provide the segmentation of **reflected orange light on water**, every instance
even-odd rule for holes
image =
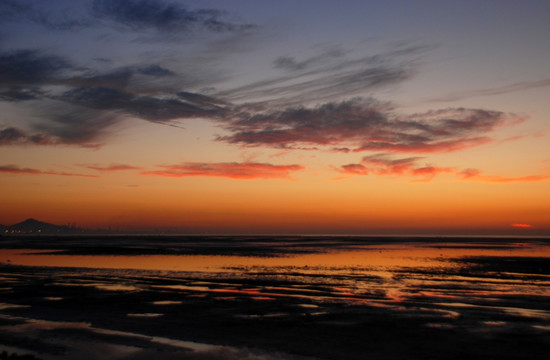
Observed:
[[[362,246],[353,250],[331,250],[327,252],[270,257],[250,256],[192,255],[82,255],[70,255],[56,254],[53,250],[3,249],[0,255],[0,263],[28,266],[69,267],[108,269],[131,269],[144,270],[217,272],[228,271],[236,267],[292,267],[309,268],[312,272],[316,269],[333,270],[358,267],[365,268],[425,267],[450,266],[448,259],[472,256],[550,256],[550,247],[543,244],[526,246],[521,243],[512,248],[501,248],[497,246],[478,247],[474,245],[463,248],[439,244],[435,245],[423,244],[405,244]]]
[[[210,251],[236,250],[240,255],[249,249],[257,254],[273,253],[281,256],[191,255],[68,255],[56,250],[4,249],[0,251],[0,280],[4,281],[9,291],[17,291],[19,285],[34,282],[37,289],[46,291],[40,297],[39,302],[66,301],[75,287],[79,292],[117,296],[145,303],[139,311],[122,309],[123,318],[150,319],[160,321],[174,308],[200,303],[200,307],[213,304],[224,309],[231,306],[230,319],[308,318],[341,316],[342,305],[371,312],[388,311],[391,319],[415,318],[428,327],[455,329],[470,327],[476,331],[492,331],[495,326],[510,328],[507,323],[538,329],[546,325],[550,316],[546,301],[550,296],[550,274],[545,269],[550,258],[550,242],[544,240],[492,239],[465,241],[454,239],[438,242],[434,239],[402,240],[391,242],[307,238],[298,240],[288,239],[273,240],[255,239],[239,242],[220,239],[183,241],[179,250],[191,251],[210,247]],[[170,246],[152,241],[156,247],[142,249],[176,251],[179,242],[165,240]],[[126,248],[135,250],[142,248],[133,242]],[[87,247],[67,248],[82,253]],[[344,319],[345,323],[354,324],[354,318]],[[292,251],[311,251],[298,254]]]

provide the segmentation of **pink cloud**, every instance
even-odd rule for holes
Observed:
[[[466,179],[475,180],[490,183],[502,183],[525,182],[538,182],[548,180],[550,179],[550,175],[527,175],[514,177],[510,177],[495,175],[483,175],[481,171],[476,169],[466,169],[456,173]]]
[[[290,172],[301,170],[305,167],[298,165],[276,165],[264,163],[254,163],[250,162],[240,163],[197,163],[191,162],[177,165],[158,165],[165,170],[153,171],[146,171],[141,173],[144,175],[170,177],[188,177],[195,176],[218,177],[223,177],[235,179],[252,179],[289,178]]]
[[[454,174],[465,180],[469,180],[490,183],[536,182],[550,180],[550,175],[529,175],[510,177],[495,175],[484,175],[481,170],[469,168],[462,170],[457,169],[453,167],[444,167],[428,165],[421,166],[417,164],[423,157],[395,158],[390,155],[382,153],[364,157],[360,164],[348,164],[335,169],[339,172],[349,175],[396,175],[418,177],[424,178],[421,180],[429,180],[438,175],[443,173]]]
[[[350,164],[342,166],[338,171],[350,175],[368,175],[371,173],[377,175],[404,175],[408,176],[421,177],[428,180],[441,173],[453,173],[456,171],[452,168],[446,168],[429,165],[420,166],[416,164],[423,158],[415,157],[396,159],[387,154],[375,154],[375,155],[364,157],[360,164]]]
[[[511,225],[512,227],[521,228],[532,228],[532,225],[528,224],[520,223],[516,223]]]

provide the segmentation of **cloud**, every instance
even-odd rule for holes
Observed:
[[[360,66],[360,64],[350,63],[352,64],[342,64],[326,69],[316,69],[298,74],[293,73],[274,78],[259,81],[236,88],[220,92],[216,94],[233,102],[244,102],[254,108],[260,105],[264,107],[272,107],[291,106],[305,103],[326,101],[330,99],[352,96],[382,87],[401,83],[411,78],[414,72],[409,66],[395,65]]]
[[[348,95],[355,91],[402,81],[413,73],[410,61],[396,61],[394,57],[418,55],[427,49],[422,46],[412,46],[373,56],[347,60],[342,50],[335,49],[324,52],[319,60],[311,58],[300,61],[279,58],[277,65],[290,74],[253,83],[225,92],[209,95],[186,90],[178,82],[185,78],[158,62],[123,66],[100,71],[74,65],[64,58],[33,50],[0,53],[0,99],[12,102],[27,101],[29,110],[37,112],[40,120],[19,134],[5,133],[0,145],[13,145],[17,144],[99,146],[115,124],[130,117],[173,126],[175,120],[201,118],[217,122],[230,133],[216,139],[232,144],[247,146],[263,146],[284,149],[324,149],[347,152],[368,151],[402,153],[426,153],[455,151],[487,143],[493,140],[488,133],[513,119],[513,115],[495,111],[459,108],[436,110],[420,114],[399,114],[393,105],[370,98],[355,98],[344,101],[330,101],[314,106],[301,105],[304,100]],[[238,103],[240,97],[268,97],[265,101]],[[144,5],[156,7],[165,5],[144,1]],[[139,2],[109,2],[109,4],[134,4]]]
[[[362,164],[371,168],[374,173],[381,175],[398,175],[409,174],[413,176],[432,177],[440,173],[445,173],[454,172],[454,169],[448,168],[437,167],[430,165],[418,166],[417,163],[423,158],[419,157],[413,157],[396,159],[386,154],[376,154],[374,155],[363,157]]]
[[[199,9],[189,10],[179,3],[160,0],[120,0],[116,1],[104,0],[95,0],[93,3],[93,15],[98,18],[111,20],[121,25],[136,31],[151,29],[163,32],[171,32],[176,31],[183,32],[187,32],[195,30],[206,30],[216,32],[238,31],[254,27],[250,24],[243,24],[233,23],[225,20],[226,14],[224,11],[212,9]]]
[[[96,164],[94,165],[81,165],[81,166],[89,169],[98,171],[103,172],[114,172],[118,171],[135,170],[141,170],[144,168],[129,165],[121,164],[112,164],[108,166],[101,166]]]
[[[545,79],[541,80],[529,81],[524,81],[511,84],[499,87],[476,90],[461,92],[453,93],[440,97],[432,99],[432,101],[439,102],[443,102],[456,101],[474,97],[488,96],[499,95],[514,92],[550,86],[550,79]]]
[[[44,97],[45,93],[40,89],[36,87],[23,88],[18,86],[8,86],[0,90],[0,100],[12,102],[24,101],[31,100],[36,100]]]
[[[56,141],[48,136],[43,134],[39,134],[29,135],[17,128],[13,127],[7,127],[0,130],[0,146],[13,145],[57,145]]]
[[[52,55],[48,55],[36,50],[21,50],[17,51],[0,53],[0,86],[13,85],[25,85],[38,84],[57,83],[56,79],[59,79],[65,71],[72,69],[72,65],[64,58]]]
[[[0,5],[0,19],[16,21],[29,21],[40,25],[50,30],[69,31],[75,31],[93,25],[94,21],[90,18],[86,16],[79,16],[71,14],[67,11],[49,11],[38,8],[25,1],[1,0]]]
[[[228,129],[234,134],[220,137],[217,140],[248,146],[266,146],[280,148],[293,148],[307,146],[332,146],[334,150],[347,152],[352,151],[382,151],[404,153],[450,152],[490,142],[491,138],[482,135],[516,117],[497,111],[457,108],[426,112],[421,114],[405,115],[397,114],[395,108],[389,104],[370,99],[357,98],[349,101],[326,103],[313,108],[299,107],[261,113],[242,112],[237,114],[235,120],[229,122]]]
[[[324,63],[333,59],[342,57],[345,55],[345,51],[335,48],[301,61],[297,61],[294,57],[288,56],[281,56],[275,59],[273,63],[273,68],[280,69],[290,71],[297,71],[304,70],[313,66]]]
[[[176,119],[202,118],[217,121],[232,133],[217,140],[248,146],[264,146],[287,149],[316,149],[320,146],[330,147],[338,151],[377,151],[411,153],[445,152],[458,150],[486,143],[493,139],[485,135],[514,116],[509,114],[479,109],[446,109],[411,115],[398,114],[392,105],[369,98],[360,98],[339,102],[329,102],[313,107],[298,106],[267,110],[262,103],[233,104],[221,99],[219,95],[213,96],[187,91],[167,91],[157,86],[140,86],[139,77],[156,79],[177,78],[175,73],[159,64],[132,65],[100,73],[73,66],[68,60],[36,51],[25,51],[0,54],[0,80],[0,98],[9,101],[23,101],[34,100],[33,106],[37,106],[37,101],[48,102],[39,106],[41,121],[31,128],[41,136],[41,141],[34,141],[30,138],[38,134],[20,136],[18,141],[2,141],[2,145],[24,143],[41,145],[62,144],[97,146],[110,127],[129,116],[154,122],[171,124]],[[339,88],[338,82],[328,82],[313,92],[326,90],[331,93],[330,87]],[[387,80],[386,75],[370,68],[363,72],[375,71],[372,80],[379,75]],[[49,85],[61,85],[61,92],[53,93]],[[310,83],[306,86],[318,86]]]
[[[8,128],[1,129],[0,132],[0,145],[11,145],[21,141],[22,139],[26,138],[26,136],[23,132],[16,128],[12,127],[6,127]]]
[[[429,164],[419,165],[418,163],[425,158],[421,157],[395,158],[391,155],[384,153],[363,157],[359,164],[348,164],[334,169],[342,174],[351,175],[360,175],[364,176],[371,175],[392,175],[416,177],[420,177],[424,180],[429,180],[440,174],[452,174],[464,180],[469,180],[490,183],[534,182],[546,181],[550,179],[550,175],[532,175],[512,177],[508,177],[496,175],[484,175],[481,170],[468,168],[461,170],[454,167],[442,167]]]
[[[91,177],[95,178],[99,176],[93,175],[73,173],[54,171],[45,171],[36,169],[28,168],[22,168],[16,165],[9,164],[11,165],[6,165],[0,166],[0,173],[7,173],[21,175],[51,175],[68,176],[87,177]]]
[[[143,64],[141,65],[133,65],[121,67],[104,71],[96,71],[88,69],[81,74],[68,78],[62,80],[61,83],[68,86],[77,87],[99,87],[110,88],[122,91],[130,91],[136,94],[145,92],[150,93],[161,93],[175,88],[174,83],[183,81],[178,74],[158,64]]]
[[[337,48],[328,49],[303,60],[295,60],[294,56],[285,55],[276,58],[273,63],[273,67],[284,73],[231,89],[221,91],[217,95],[223,97],[232,102],[252,102],[251,106],[277,107],[281,108],[312,103],[329,102],[335,99],[348,98],[365,94],[365,92],[401,83],[409,79],[417,72],[418,62],[415,57],[425,53],[435,47],[427,45],[412,45],[399,47],[373,55],[355,56],[350,52]]]
[[[108,134],[111,127],[118,123],[123,118],[121,113],[114,111],[110,111],[90,109],[84,107],[60,104],[59,102],[52,102],[41,106],[41,121],[31,125],[30,131],[35,133],[28,138],[38,136],[48,140],[42,145],[74,145],[82,147],[95,148],[100,147],[105,138]]]
[[[99,110],[118,110],[133,116],[155,122],[165,122],[180,118],[195,118],[199,117],[214,118],[220,116],[224,109],[219,106],[219,102],[215,99],[208,101],[208,96],[198,95],[193,97],[191,93],[183,93],[183,97],[161,98],[150,96],[141,96],[111,88],[97,87],[78,87],[70,90],[62,94],[58,99],[72,104]]]
[[[0,4],[0,18],[8,18],[15,17],[19,15],[27,12],[31,9],[30,5],[21,1],[9,0],[3,0]]]
[[[532,228],[532,225],[530,224],[518,223],[514,223],[516,224],[512,224],[511,226],[517,228]]]
[[[36,50],[20,50],[9,52],[0,53],[0,96],[6,100],[29,100],[56,96],[52,91],[45,91],[40,87],[55,85],[60,85],[66,87],[101,87],[122,91],[130,89],[134,94],[144,90],[150,92],[162,92],[172,78],[174,82],[181,81],[176,73],[156,63],[149,63],[119,67],[114,69],[99,71],[84,67],[78,67],[65,58],[49,54]]]
[[[171,71],[165,68],[164,68],[157,64],[153,64],[155,65],[150,65],[143,67],[137,68],[137,72],[141,74],[156,77],[160,77],[173,76],[176,74]]]
[[[130,116],[154,122],[167,123],[175,119],[200,117],[217,118],[222,110],[223,102],[204,95],[184,91],[167,93],[150,82],[157,79],[178,78],[173,72],[159,64],[147,64],[128,66],[104,72],[96,72],[86,68],[74,66],[64,58],[32,50],[17,51],[0,53],[0,100],[11,102],[26,102],[26,108],[32,115],[32,123],[25,128],[11,124],[0,130],[0,146],[19,145],[74,145],[88,147],[96,147],[100,145],[111,126]],[[148,95],[149,91],[159,95]]]
[[[550,175],[527,175],[512,177],[503,176],[495,175],[485,175],[480,171],[476,169],[467,169],[457,172],[457,175],[462,176],[463,179],[479,181],[489,183],[503,183],[526,182],[539,182],[543,181],[550,180]]]
[[[339,171],[346,174],[359,175],[369,175],[370,171],[368,168],[361,164],[346,164],[348,165],[343,165],[341,170]]]
[[[420,157],[413,157],[397,159],[387,154],[374,154],[376,155],[367,156],[363,158],[360,164],[350,164],[342,166],[338,171],[345,174],[352,175],[367,175],[371,174],[378,175],[397,175],[421,177],[425,180],[431,179],[437,175],[443,173],[454,173],[457,171],[453,168],[439,167],[426,164],[421,166],[417,163],[424,158]]]
[[[305,167],[298,165],[276,165],[265,163],[255,163],[251,162],[239,163],[234,162],[230,163],[199,163],[193,162],[191,163],[185,163],[177,165],[158,165],[165,170],[141,172],[144,175],[170,177],[190,177],[195,176],[218,177],[224,177],[236,179],[254,179],[289,178],[290,172],[301,170]]]
[[[215,32],[232,32],[249,29],[255,25],[228,21],[226,11],[211,9],[200,9],[188,10],[181,3],[161,0],[94,0],[91,5],[79,8],[79,3],[72,7],[41,7],[36,4],[23,1],[3,0],[0,3],[0,19],[15,21],[26,21],[40,25],[50,30],[63,31],[75,31],[104,24],[106,20],[110,20],[116,25],[136,31],[151,29],[164,32],[189,32],[199,30],[203,30]]]

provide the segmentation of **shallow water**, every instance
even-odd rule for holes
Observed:
[[[126,250],[128,241],[103,247],[99,255],[89,238],[82,243],[72,241],[70,247],[52,240],[36,249],[22,247],[0,250],[0,315],[32,319],[0,326],[0,332],[17,333],[19,337],[6,342],[6,346],[20,345],[25,337],[43,339],[44,332],[54,332],[65,352],[47,355],[65,359],[77,353],[65,334],[57,329],[42,328],[37,336],[36,322],[86,323],[96,331],[79,335],[92,338],[102,331],[104,343],[134,347],[131,341],[108,337],[109,331],[130,333],[148,337],[222,345],[261,349],[259,357],[277,352],[277,358],[290,359],[299,356],[333,359],[342,358],[342,344],[346,344],[345,358],[392,356],[396,358],[456,358],[466,354],[470,358],[492,357],[511,358],[527,353],[533,359],[544,358],[542,349],[550,349],[550,242],[542,240],[453,240],[378,241],[324,239],[245,240],[242,250],[235,239],[188,241],[181,244],[169,238],[169,251],[161,251],[160,243],[138,239],[140,250]],[[190,255],[207,247],[208,254]],[[51,349],[53,344],[42,344],[41,349]],[[364,335],[377,341],[372,342],[361,340]],[[232,248],[230,253],[223,249],[225,244]],[[157,343],[143,347],[167,346]],[[179,358],[191,358],[189,352]]]

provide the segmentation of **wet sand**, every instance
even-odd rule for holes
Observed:
[[[229,237],[131,237],[73,238],[2,238],[0,256],[0,351],[28,353],[44,359],[326,359],[546,359],[550,348],[550,241],[542,239],[424,239],[309,237],[305,238]]]

